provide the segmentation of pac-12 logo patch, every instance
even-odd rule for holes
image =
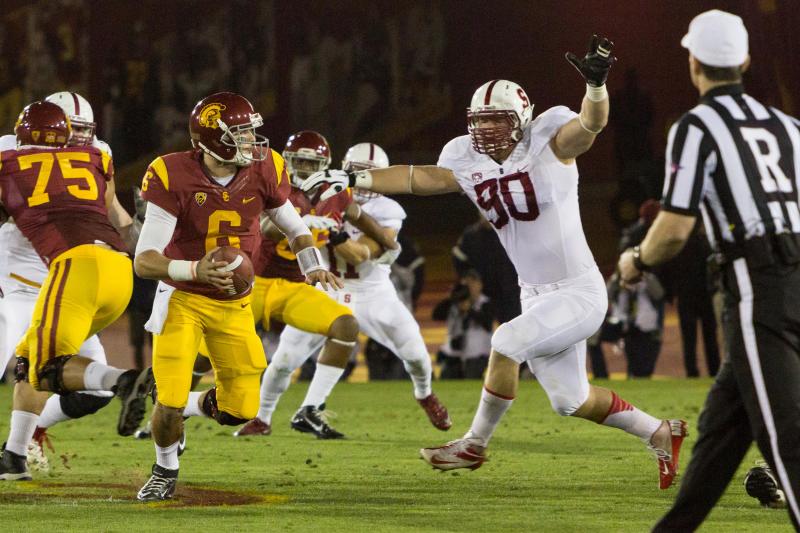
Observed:
[[[483,179],[482,177],[482,173],[480,172],[474,172],[471,177],[475,183],[479,182]]]
[[[195,193],[194,198],[198,206],[202,206],[205,202],[207,198],[207,193],[203,192],[199,192]]]

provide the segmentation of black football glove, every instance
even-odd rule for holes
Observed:
[[[587,54],[581,59],[571,52],[567,52],[565,56],[568,62],[576,68],[588,84],[594,87],[599,87],[605,84],[610,68],[617,61],[616,57],[610,55],[613,46],[613,42],[606,38],[599,38],[595,33],[591,40]]]
[[[331,230],[329,236],[329,241],[331,245],[336,246],[343,243],[347,241],[350,237],[349,233],[345,231],[339,231]]]

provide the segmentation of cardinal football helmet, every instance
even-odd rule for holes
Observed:
[[[54,93],[46,97],[45,101],[56,104],[62,108],[69,119],[72,127],[73,133],[69,143],[72,146],[87,146],[92,145],[96,129],[92,107],[86,99],[80,95],[74,92],[63,91]]]
[[[341,168],[345,171],[350,172],[375,168],[385,168],[390,165],[388,157],[385,151],[379,146],[373,143],[359,143],[349,148],[344,157]],[[353,187],[353,197],[359,204],[364,203],[370,199],[378,196],[380,194],[366,189]]]
[[[305,179],[316,172],[327,170],[331,162],[331,152],[330,147],[325,137],[316,131],[304,130],[290,136],[283,151],[282,155],[286,161],[293,185],[299,187]]]
[[[521,86],[508,80],[492,80],[479,87],[473,95],[470,106],[467,111],[468,125],[468,130],[471,137],[473,147],[477,152],[485,154],[492,154],[503,151],[512,146],[522,138],[526,126],[531,122],[533,106]],[[480,119],[487,119],[495,121],[497,125],[490,127],[480,126]]]
[[[191,113],[189,123],[190,136],[194,147],[208,154],[221,163],[232,163],[238,166],[249,166],[252,162],[266,159],[269,154],[267,138],[257,133],[255,129],[263,125],[263,120],[260,114],[255,111],[251,103],[243,96],[230,92],[220,92],[206,97],[198,102]]]
[[[54,103],[43,101],[36,101],[25,107],[18,117],[14,130],[18,146],[27,145],[55,147],[62,147],[66,146],[72,134],[70,121],[63,109]]]

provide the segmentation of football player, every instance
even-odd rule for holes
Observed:
[[[610,390],[590,385],[586,373],[586,339],[598,329],[608,309],[604,282],[585,239],[579,215],[576,158],[587,151],[607,123],[609,104],[605,82],[614,58],[610,55],[612,42],[594,36],[584,59],[568,53],[567,60],[577,68],[587,85],[579,115],[564,107],[553,107],[533,119],[532,104],[522,87],[507,80],[492,80],[475,91],[467,114],[469,135],[457,137],[444,147],[437,166],[400,166],[347,173],[331,171],[310,177],[303,186],[308,191],[327,183],[322,198],[349,185],[384,193],[438,194],[463,191],[490,220],[518,273],[523,314],[501,325],[493,335],[491,356],[481,399],[471,427],[464,437],[439,447],[421,449],[422,458],[437,469],[478,468],[486,460],[486,448],[497,426],[517,394],[519,364],[526,363],[547,394],[554,410],[561,415],[578,417],[623,430],[642,439],[657,455],[661,489],[671,486],[678,469],[678,452],[686,433],[686,423],[680,420],[660,420],[630,405]]]
[[[72,136],[71,121],[60,106],[51,102],[33,102],[22,111],[15,127],[17,149],[0,152],[0,200],[22,234],[49,268],[36,300],[29,328],[16,348],[17,364],[11,431],[0,462],[0,479],[30,479],[25,462],[25,452],[49,392],[64,396],[63,415],[87,414],[105,404],[103,397],[75,396],[78,391],[113,391],[123,402],[117,429],[120,435],[130,435],[144,416],[145,398],[152,386],[152,371],[123,370],[107,366],[104,357],[97,360],[79,354],[81,345],[90,337],[114,321],[125,310],[131,293],[132,273],[126,245],[109,219],[115,193],[113,163],[109,153],[93,146],[67,146]]]
[[[379,244],[348,222],[341,231],[332,231],[322,255],[331,266],[331,271],[342,278],[345,289],[329,294],[332,298],[351,309],[364,333],[389,348],[402,360],[414,384],[414,396],[427,414],[432,424],[440,430],[448,430],[451,425],[448,413],[431,389],[431,361],[419,327],[410,311],[400,300],[390,278],[390,265],[399,253],[399,249],[384,252]],[[263,378],[261,393],[261,406],[257,417],[240,430],[239,434],[268,434],[258,429],[270,426],[272,415],[282,394],[289,386],[292,373],[319,349],[326,340],[322,335],[310,333],[288,325],[282,333],[277,350]],[[363,211],[376,219],[388,237],[395,239],[407,214],[397,202],[384,196],[361,189],[353,189],[353,197]],[[360,143],[350,148],[345,155],[342,168],[347,171],[389,167],[388,157],[381,147],[372,143]],[[315,372],[304,406],[316,406],[325,398],[315,398],[312,393],[318,376]]]
[[[253,418],[257,412],[260,377],[267,364],[263,347],[254,327],[250,294],[231,294],[232,276],[226,262],[213,259],[219,246],[234,246],[252,258],[260,243],[260,218],[263,212],[286,236],[304,277],[311,283],[340,286],[340,281],[325,269],[310,232],[288,199],[290,184],[283,157],[268,147],[268,140],[255,131],[264,121],[245,97],[225,91],[201,99],[190,114],[189,127],[193,150],[168,154],[154,159],[144,175],[141,192],[148,205],[136,252],[135,269],[140,277],[160,280],[147,329],[153,333],[153,367],[157,388],[157,399],[152,420],[152,433],[155,443],[156,459],[151,476],[136,496],[140,501],[157,501],[173,497],[179,469],[178,450],[183,428],[183,415],[205,414],[223,425],[239,425]],[[201,340],[205,341],[215,373],[216,387],[199,395],[199,401],[188,401],[193,367]]]
[[[257,267],[257,275],[253,299],[253,313],[267,327],[270,318],[283,322],[294,331],[300,330],[318,335],[324,345],[318,359],[314,376],[302,405],[292,418],[291,427],[296,430],[313,434],[322,439],[343,438],[342,434],[331,427],[321,414],[320,408],[342,375],[357,340],[359,326],[350,308],[332,298],[331,294],[306,284],[293,254],[286,240],[276,232],[272,225],[266,224],[264,228],[265,237]],[[329,237],[345,220],[374,239],[381,251],[399,249],[393,237],[387,235],[376,221],[355,203],[351,190],[344,190],[322,201],[318,200],[319,194],[307,195],[300,190],[303,181],[315,172],[327,169],[331,160],[329,144],[322,135],[313,131],[305,130],[292,135],[287,142],[283,153],[291,173],[292,187],[290,199],[311,229],[317,247],[324,247],[329,241]],[[257,417],[237,432],[237,436],[256,434],[265,435],[271,433],[271,420]],[[261,385],[262,409],[264,398],[272,397],[271,385],[265,378]],[[284,382],[289,376],[282,368]]]
[[[3,296],[0,300],[0,369],[5,369],[17,343],[28,329],[39,290],[47,275],[47,267],[13,221],[0,226],[0,290]],[[28,448],[28,464],[43,470],[47,468],[47,461],[42,444],[48,440],[46,430],[57,423],[94,413],[111,401],[113,394],[109,391],[72,392],[65,396],[54,394],[49,397],[38,419],[31,417],[12,417],[12,434],[30,434],[34,436]],[[69,118],[73,132],[67,146],[93,146],[112,156],[111,148],[94,134],[96,127],[92,108],[88,101],[78,93],[64,91],[52,94],[45,99],[60,106]],[[108,215],[112,223],[130,246],[129,239],[135,239],[136,229],[131,218],[114,195]],[[95,361],[106,364],[106,355],[98,337],[94,335],[82,344],[78,353]],[[13,135],[0,136],[0,151],[16,149],[18,139]]]

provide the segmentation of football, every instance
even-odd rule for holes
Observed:
[[[213,259],[216,261],[226,261],[228,265],[220,269],[224,271],[231,271],[233,274],[233,287],[228,291],[231,296],[245,296],[251,289],[254,282],[254,268],[252,263],[248,256],[239,249],[231,246],[223,246],[214,254]]]

